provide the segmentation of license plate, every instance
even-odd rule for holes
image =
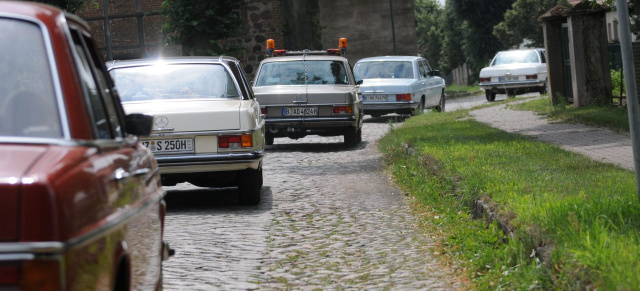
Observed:
[[[363,99],[366,101],[387,101],[387,95],[365,95]]]
[[[501,81],[516,81],[520,78],[517,76],[505,76],[500,78]]]
[[[193,139],[168,139],[164,140],[145,140],[141,143],[155,153],[180,152],[193,152]]]
[[[291,107],[289,108],[283,108],[282,111],[282,115],[285,116],[317,116],[318,114],[318,108],[316,107]]]

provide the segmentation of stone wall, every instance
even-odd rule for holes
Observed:
[[[218,41],[223,45],[242,48],[231,55],[240,60],[251,79],[264,56],[266,40],[270,38],[275,40],[276,48],[292,50],[337,48],[339,38],[344,37],[348,38],[349,47],[347,56],[352,64],[364,57],[394,54],[394,32],[395,34],[395,55],[417,55],[417,42],[415,30],[414,0],[262,0],[245,0],[240,12],[245,22],[239,36]],[[92,31],[107,59],[126,59],[148,57],[182,55],[181,46],[165,46],[166,36],[160,30],[166,18],[160,14],[162,0],[98,0],[99,7],[95,7],[94,2],[88,1],[86,10],[77,13],[89,22]],[[105,33],[105,27],[110,27],[109,33]],[[391,14],[393,8],[393,27]],[[111,49],[112,55],[107,54]]]

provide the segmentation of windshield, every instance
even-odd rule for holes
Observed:
[[[524,63],[540,63],[540,60],[536,51],[508,51],[506,52],[501,52],[497,54],[492,63],[491,66],[501,65],[505,64]]]
[[[404,61],[381,61],[377,62],[365,62],[357,63],[354,69],[354,73],[356,80],[379,78],[400,78],[411,79],[415,78],[412,63]]]
[[[0,61],[0,112],[0,136],[37,137],[62,137],[61,126],[51,72],[41,30],[37,25],[22,20],[0,19]]]
[[[184,99],[236,98],[240,96],[231,76],[222,65],[212,64],[161,64],[155,65],[132,67],[124,67],[111,70],[111,74],[114,80],[122,102],[153,100]]]
[[[274,62],[264,63],[257,78],[256,86],[289,85],[322,84],[349,84],[346,71],[343,62],[339,61],[284,61],[282,62]]]

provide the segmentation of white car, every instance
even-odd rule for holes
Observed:
[[[109,62],[109,69],[120,95],[124,110],[128,113],[143,113],[154,117],[154,124],[151,136],[142,139],[143,144],[153,152],[159,165],[163,185],[171,186],[181,182],[186,182],[203,187],[238,186],[240,202],[244,204],[257,204],[260,200],[260,189],[262,185],[262,165],[264,154],[264,121],[257,101],[240,63],[232,57],[184,57],[155,60],[150,59]]]
[[[362,83],[358,89],[362,93],[364,112],[374,117],[392,113],[405,114],[421,114],[425,108],[434,108],[438,111],[445,111],[445,80],[438,76],[438,71],[432,70],[425,58],[414,56],[383,56],[360,59],[354,66],[354,74],[357,81]]]
[[[547,93],[547,71],[545,53],[544,49],[525,49],[523,50],[511,50],[498,52],[491,62],[490,66],[482,69],[479,78],[479,85],[485,92],[486,97],[488,101],[494,101],[497,93],[512,95],[531,92],[538,92],[541,94]]]

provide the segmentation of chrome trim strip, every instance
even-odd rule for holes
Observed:
[[[363,106],[370,105],[408,105],[417,104],[420,103],[415,101],[397,102],[378,102],[376,101],[370,102],[366,101],[368,102],[363,102]]]
[[[64,243],[58,242],[20,242],[16,243],[0,243],[0,255],[4,254],[15,253],[30,253],[37,254],[58,253],[62,252],[65,248]]]
[[[160,166],[168,166],[172,165],[176,163],[191,163],[195,164],[210,163],[212,164],[217,163],[242,163],[254,161],[262,159],[265,155],[264,151],[260,151],[252,153],[229,153],[221,154],[199,155],[195,155],[187,156],[183,155],[169,156],[156,156],[156,160]]]
[[[35,255],[31,254],[5,254],[7,255],[0,254],[0,262],[15,261],[29,261],[35,259]]]
[[[349,116],[345,117],[322,117],[318,118],[314,117],[298,118],[266,118],[265,121],[267,124],[278,123],[290,123],[294,122],[303,123],[328,122],[347,122],[356,120],[356,116]]]
[[[256,128],[249,130],[234,130],[200,131],[190,131],[166,133],[153,133],[148,137],[143,138],[142,140],[150,140],[156,138],[170,137],[191,136],[198,136],[217,135],[221,135],[244,134],[252,134],[256,131],[261,130],[261,128]]]
[[[543,84],[544,82],[545,81],[537,80],[533,80],[529,81],[517,81],[497,82],[489,82],[479,83],[479,86],[495,87],[496,86],[500,87],[501,86],[522,85],[528,85]]]

